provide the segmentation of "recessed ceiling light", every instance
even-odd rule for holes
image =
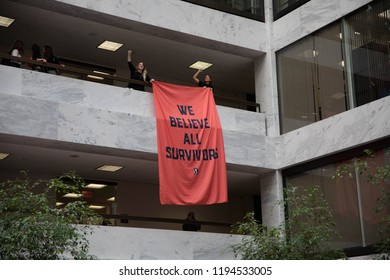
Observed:
[[[73,198],[78,198],[82,197],[82,194],[70,193],[66,194],[62,197]]]
[[[6,153],[0,153],[0,160],[2,160],[8,157],[10,154]]]
[[[90,205],[89,208],[92,209],[101,209],[106,208],[106,206],[100,205]]]
[[[99,76],[91,75],[87,75],[88,78],[99,80],[104,80],[104,78]]]
[[[108,165],[104,165],[102,166],[97,168],[96,170],[102,171],[115,172],[123,168],[123,166]]]
[[[189,66],[191,68],[200,70],[204,70],[212,66],[213,64],[205,62],[199,61],[196,62]]]
[[[119,49],[119,48],[124,45],[123,44],[110,41],[105,40],[107,41],[105,41],[98,46],[98,48],[111,51],[115,51]]]
[[[91,183],[87,185],[86,184],[85,188],[97,189],[101,189],[107,186],[108,185],[103,184]]]
[[[7,27],[8,27],[16,20],[11,18],[0,16],[0,26]]]
[[[112,198],[108,198],[107,201],[114,202],[115,201],[115,197],[110,197]]]
[[[97,74],[106,75],[111,75],[109,73],[95,70],[93,72]]]

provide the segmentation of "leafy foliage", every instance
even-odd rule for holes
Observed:
[[[335,226],[332,220],[332,215],[326,202],[322,195],[318,186],[315,186],[304,189],[303,194],[298,193],[299,188],[290,186],[286,189],[286,198],[284,202],[279,202],[289,209],[289,214],[285,224],[275,227],[267,228],[256,221],[252,212],[245,216],[244,222],[235,224],[232,231],[242,234],[248,235],[242,242],[233,246],[233,250],[235,254],[243,259],[292,260],[307,260],[336,259],[345,257],[343,251],[331,248],[328,243],[332,236],[336,236]]]
[[[53,200],[50,204],[50,196],[57,192],[77,192],[84,183],[82,179],[73,172],[67,173],[56,179],[31,181],[23,171],[23,179],[10,180],[0,183],[0,259],[22,259],[43,260],[68,258],[81,259],[90,259],[95,258],[88,254],[89,245],[86,235],[93,233],[88,224],[98,223],[98,216],[81,201],[70,202],[64,208],[56,208]]]

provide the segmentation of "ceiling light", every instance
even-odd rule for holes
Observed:
[[[97,76],[93,75],[87,75],[88,79],[89,78],[100,80],[104,80],[104,78],[102,77]]]
[[[7,27],[8,27],[13,23],[15,19],[10,18],[6,17],[0,16],[0,26]]]
[[[189,68],[197,69],[200,70],[204,70],[212,66],[213,64],[205,62],[199,61],[196,62],[189,66]]]
[[[103,184],[91,183],[87,185],[86,184],[85,188],[97,189],[101,189],[107,186],[108,185]]]
[[[101,209],[106,208],[106,206],[100,205],[90,205],[89,208],[92,209]]]
[[[62,197],[73,198],[78,198],[82,197],[82,194],[70,193],[66,194]]]
[[[0,160],[2,160],[8,157],[10,154],[6,153],[0,153]]]
[[[95,70],[93,72],[97,74],[106,75],[111,75],[109,73]]]
[[[104,165],[102,166],[97,168],[96,170],[102,171],[115,172],[123,168],[123,166],[108,165]]]
[[[112,198],[108,198],[107,201],[114,202],[115,202],[115,197],[110,197]]]
[[[108,41],[107,40],[105,41],[98,46],[98,48],[107,50],[111,51],[115,51],[119,49],[124,44]]]
[[[61,202],[56,202],[56,205],[57,207],[63,205],[65,203]]]

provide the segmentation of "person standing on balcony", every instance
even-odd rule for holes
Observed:
[[[24,52],[24,45],[23,41],[19,40],[16,40],[12,48],[8,53],[10,55],[16,57],[22,57],[22,56]],[[8,59],[3,59],[2,62],[2,64],[15,67],[20,68],[22,63],[17,61],[15,61]]]
[[[213,89],[212,80],[210,75],[208,74],[205,75],[204,80],[205,81],[201,81],[198,79],[198,75],[203,71],[200,69],[194,74],[193,79],[199,87],[208,87],[212,89]]]
[[[41,62],[46,62],[46,59],[43,58],[41,53],[41,49],[39,45],[35,43],[34,43],[31,48],[32,54],[29,58],[31,60],[35,60]],[[32,70],[40,72],[46,72],[46,71],[45,67],[39,65],[35,65],[31,64],[30,66]]]
[[[54,55],[53,50],[51,46],[46,45],[45,47],[44,45],[43,53],[44,59],[45,59],[47,63],[58,64],[59,64],[59,62],[58,58]],[[58,70],[55,68],[50,67],[46,67],[47,69],[47,73],[58,75]]]
[[[136,80],[148,82],[153,82],[154,80],[155,79],[151,79],[147,73],[146,67],[145,66],[143,62],[139,62],[136,67],[133,65],[132,60],[132,50],[129,50],[127,59],[129,68],[130,70],[130,78]],[[127,88],[132,88],[136,90],[145,91],[145,89],[144,85],[137,84],[133,83],[129,83]]]
[[[187,217],[184,222],[182,226],[182,230],[185,231],[197,231],[201,229],[201,227],[200,223],[196,220],[195,215],[196,214],[192,211],[190,211],[187,216]]]

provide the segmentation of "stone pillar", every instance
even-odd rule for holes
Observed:
[[[285,217],[283,204],[278,204],[278,202],[283,200],[283,183],[281,171],[277,170],[261,178],[261,190],[260,188],[261,195],[262,221],[263,225],[270,227],[279,225],[284,222]]]
[[[277,85],[276,66],[275,53],[273,49],[272,41],[273,37],[272,20],[273,17],[272,0],[264,0],[265,12],[265,21],[267,38],[266,42],[266,53],[258,58],[254,61],[255,89],[257,102],[260,103],[261,111],[266,114],[266,129],[267,135],[272,137],[280,135],[279,122],[278,97],[277,92]]]

